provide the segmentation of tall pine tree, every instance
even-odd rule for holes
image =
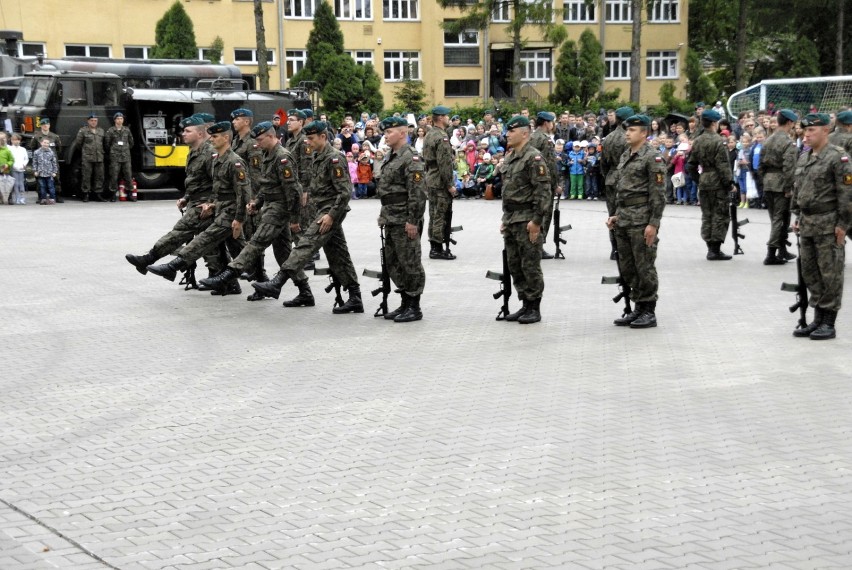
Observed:
[[[155,45],[152,50],[152,57],[160,59],[197,59],[198,53],[193,24],[180,1],[176,0],[157,23],[155,30]]]

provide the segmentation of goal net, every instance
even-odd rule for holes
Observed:
[[[767,109],[771,106],[775,109],[790,108],[804,115],[813,107],[822,112],[836,112],[838,108],[852,104],[852,76],[837,76],[765,80],[744,90],[734,93],[727,102],[727,109],[730,117],[735,118],[743,111]]]

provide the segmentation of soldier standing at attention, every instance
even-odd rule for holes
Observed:
[[[231,148],[242,160],[251,182],[250,189],[250,195],[245,198],[247,204],[255,200],[258,190],[262,156],[262,151],[252,137],[253,112],[248,109],[240,108],[231,112],[230,116],[235,135],[231,143]],[[243,236],[245,240],[250,240],[256,229],[258,221],[255,213],[250,213],[243,224]],[[257,260],[257,266],[250,272],[254,280],[262,281],[267,279],[264,269],[263,254]],[[238,253],[232,253],[232,257],[237,257]]]
[[[81,200],[87,203],[93,195],[100,202],[106,201],[103,195],[104,171],[104,130],[98,127],[98,119],[96,115],[92,114],[88,116],[87,125],[80,128],[76,136],[75,145],[80,149],[82,156]],[[91,184],[94,177],[94,185]]]
[[[177,271],[182,271],[206,253],[214,251],[229,238],[236,240],[240,250],[246,244],[242,236],[242,228],[246,215],[246,200],[250,193],[251,184],[241,157],[231,150],[231,122],[222,121],[206,129],[211,138],[211,143],[216,152],[213,156],[212,169],[213,192],[211,197],[200,205],[201,212],[200,217],[205,218],[215,216],[211,224],[194,238],[190,243],[179,250],[175,259],[166,264],[147,266],[148,271],[174,282]],[[239,286],[234,290],[227,290],[228,293],[240,293]]]
[[[623,154],[627,149],[624,128],[621,123],[635,113],[631,107],[621,107],[615,111],[615,124],[602,142],[601,163],[600,161],[601,172],[605,179],[605,193],[608,215],[613,217],[616,212],[616,181],[617,167]],[[610,231],[611,251],[610,259],[615,261],[617,254],[617,248],[614,231]]]
[[[829,136],[829,144],[844,148],[848,153],[852,153],[852,110],[848,110],[837,113],[836,117],[836,122],[837,130]]]
[[[552,137],[556,119],[555,114],[545,111],[537,112],[535,123],[535,129],[530,138],[530,144],[541,153],[549,169],[551,185],[554,196],[559,196],[563,189],[559,184],[560,177],[558,173],[557,160],[554,143]],[[554,204],[552,197],[546,216],[543,221],[542,232],[543,240],[546,240],[552,219]],[[542,259],[552,259],[553,255],[542,248]]]
[[[118,192],[118,181],[123,178],[126,190],[132,186],[131,156],[130,152],[134,145],[133,137],[129,129],[124,127],[124,115],[118,111],[113,117],[114,125],[107,130],[105,138],[110,161],[109,198],[111,202],[115,202]],[[131,201],[136,201],[136,197],[131,197]]]
[[[313,121],[305,126],[304,132],[314,158],[311,165],[310,194],[317,206],[317,217],[305,231],[289,258],[282,264],[280,270],[271,280],[261,283],[252,283],[252,287],[265,296],[278,298],[281,289],[288,279],[293,279],[298,287],[304,265],[321,247],[325,252],[331,273],[349,294],[348,300],[341,306],[333,308],[333,314],[364,313],[360,288],[342,227],[343,222],[349,209],[349,202],[352,192],[352,181],[340,154],[330,143],[326,123],[322,121]]]
[[[625,136],[628,147],[617,166],[617,213],[607,219],[607,228],[615,231],[621,275],[631,288],[631,297],[635,304],[632,312],[614,321],[614,325],[635,328],[648,328],[657,326],[655,311],[658,294],[658,278],[655,266],[659,228],[665,204],[666,165],[659,152],[646,141],[652,120],[647,116],[639,114],[630,117],[622,123],[626,128]]]
[[[731,256],[721,251],[721,245],[727,236],[730,219],[729,201],[733,185],[733,173],[728,160],[728,152],[725,140],[717,134],[719,115],[715,110],[703,110],[701,121],[702,132],[694,139],[692,149],[686,167],[691,178],[698,181],[700,206],[702,214],[701,237],[708,244],[707,260],[730,260]],[[703,169],[699,178],[699,166]]]
[[[514,285],[523,304],[521,309],[507,316],[505,321],[516,321],[524,325],[541,321],[540,304],[544,288],[544,280],[541,268],[541,253],[543,241],[541,227],[552,197],[549,169],[541,153],[530,144],[530,121],[524,116],[515,116],[507,122],[507,143],[510,149],[504,161],[502,198],[503,214],[500,230],[503,235],[509,269]]]
[[[454,155],[446,131],[450,109],[444,106],[437,106],[432,109],[432,126],[437,128],[429,129],[425,137],[422,154],[425,164],[426,187],[428,192],[430,221],[428,235],[431,247],[430,258],[452,260],[457,258],[451,253],[449,246],[444,250],[444,238],[449,229],[448,213],[451,209],[455,188],[453,182],[453,173]]]
[[[803,328],[796,329],[793,334],[797,337],[809,337],[814,340],[832,339],[836,337],[835,320],[840,308],[844,281],[845,241],[846,231],[850,224],[850,206],[852,202],[852,165],[849,160],[849,154],[843,149],[828,143],[830,118],[826,113],[809,114],[802,120],[805,142],[811,149],[800,156],[796,166],[793,196],[791,208],[797,218],[793,223],[793,231],[800,235],[800,250],[802,275],[809,292],[809,305],[815,309],[814,321]]]
[[[386,314],[383,318],[397,322],[410,322],[422,319],[420,300],[425,284],[425,272],[423,267],[420,239],[426,199],[422,160],[407,143],[408,131],[407,121],[400,117],[388,117],[381,122],[386,144],[391,148],[382,165],[382,175],[377,191],[382,207],[377,223],[385,229],[384,255],[386,267],[393,282],[401,291],[402,302],[400,307]]]
[[[62,155],[61,144],[61,139],[57,134],[50,131],[50,122],[49,118],[40,118],[40,130],[33,135],[28,148],[33,152],[41,148],[41,143],[42,139],[48,139],[50,148],[54,153],[58,161]],[[61,188],[60,177],[57,176],[54,180],[56,199],[56,203],[65,203],[61,196]]]
[[[797,256],[787,253],[786,246],[788,225],[795,167],[797,159],[797,148],[790,135],[794,125],[799,119],[793,110],[783,109],[777,114],[778,128],[763,144],[760,154],[759,176],[763,180],[764,196],[768,208],[771,226],[769,239],[767,243],[767,255],[763,262],[764,265],[781,265]]]

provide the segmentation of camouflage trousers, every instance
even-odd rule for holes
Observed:
[[[727,237],[730,221],[730,191],[725,189],[699,189],[699,198],[702,215],[701,228],[701,237],[706,243],[716,242],[723,243]]]
[[[114,195],[118,190],[118,184],[119,180],[124,180],[126,191],[129,195],[132,191],[132,175],[130,158],[124,161],[114,160],[110,162],[109,189]]]
[[[286,242],[287,246],[286,255],[280,260],[279,265],[285,262],[290,253],[289,246],[290,237],[288,213],[284,202],[267,202],[263,207],[260,213],[255,216],[257,225],[250,239],[239,254],[228,266],[241,272],[251,270],[269,246],[278,241]],[[306,279],[303,273],[298,280]]]
[[[834,233],[800,238],[800,253],[802,265],[802,274],[809,293],[809,303],[811,307],[817,307],[833,311],[840,311],[844,280],[845,244],[838,247]]]
[[[217,204],[216,213],[211,224],[205,229],[194,237],[190,243],[183,247],[177,254],[189,264],[204,256],[219,253],[219,246],[224,243],[232,254],[236,249],[237,253],[245,246],[245,241],[242,235],[238,238],[233,238],[231,224],[235,218],[236,203],[232,201]]]
[[[428,237],[430,242],[444,242],[445,230],[447,223],[447,211],[451,209],[453,197],[446,189],[428,189],[429,213],[430,217],[428,231]]]
[[[608,216],[614,216],[616,212],[617,208],[617,188],[615,185],[611,185],[607,184],[605,187],[605,196],[607,207]]]
[[[292,235],[293,241],[297,243],[300,237],[304,232],[308,226],[315,222],[317,218],[316,214],[317,214],[316,206],[309,197],[306,205],[301,210],[299,221],[301,232]]]
[[[508,224],[503,232],[504,246],[507,252],[507,259],[510,273],[520,300],[535,300],[542,298],[544,287],[544,280],[541,268],[541,254],[543,246],[543,237],[541,233],[536,243],[530,243],[526,221]]]
[[[183,215],[174,226],[172,230],[160,238],[153,247],[152,251],[158,259],[170,254],[176,253],[179,248],[192,240],[194,236],[206,230],[213,222],[213,217],[200,219],[200,208],[196,206],[188,206]],[[221,259],[217,252],[210,252],[203,255],[208,268],[212,273],[216,273],[224,268],[225,260]]]
[[[299,282],[304,279],[303,267],[321,247],[324,251],[330,270],[337,279],[343,288],[347,289],[351,286],[358,285],[357,275],[353,266],[342,226],[345,217],[345,213],[339,220],[335,220],[330,230],[324,234],[319,233],[320,225],[316,223],[312,223],[304,229],[296,246],[292,251],[289,257],[280,267],[281,271],[285,273],[295,282]]]
[[[771,192],[765,191],[764,196],[769,214],[771,226],[769,239],[766,245],[773,248],[779,248],[786,245],[789,223],[791,198],[785,197],[783,192]]]
[[[405,231],[405,225],[385,225],[385,245],[384,249],[385,261],[389,275],[394,284],[405,293],[412,296],[422,295],[425,285],[425,273],[422,262],[421,242],[419,233],[416,239],[409,239]]]
[[[615,231],[619,261],[619,265],[622,276],[631,289],[631,301],[640,302],[656,301],[658,297],[658,277],[655,265],[659,238],[656,238],[654,244],[648,247],[645,243],[644,233],[646,226],[616,227]]]
[[[95,162],[83,160],[82,165],[81,193],[86,194],[92,192],[102,192],[104,184],[104,162]]]

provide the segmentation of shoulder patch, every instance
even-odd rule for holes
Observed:
[[[340,166],[335,166],[333,170],[334,172],[334,176],[339,179],[344,177],[344,169]]]
[[[413,180],[415,183],[419,183],[422,179],[422,172],[420,171],[414,171],[413,174]]]
[[[655,176],[655,180],[657,184],[662,184],[664,181],[664,177],[663,173],[659,173],[658,171]]]
[[[538,176],[545,176],[547,173],[546,169],[544,165],[537,165],[537,172]]]
[[[241,169],[240,169],[237,174],[237,176],[240,181],[244,181],[246,177],[246,176],[245,172]]]

